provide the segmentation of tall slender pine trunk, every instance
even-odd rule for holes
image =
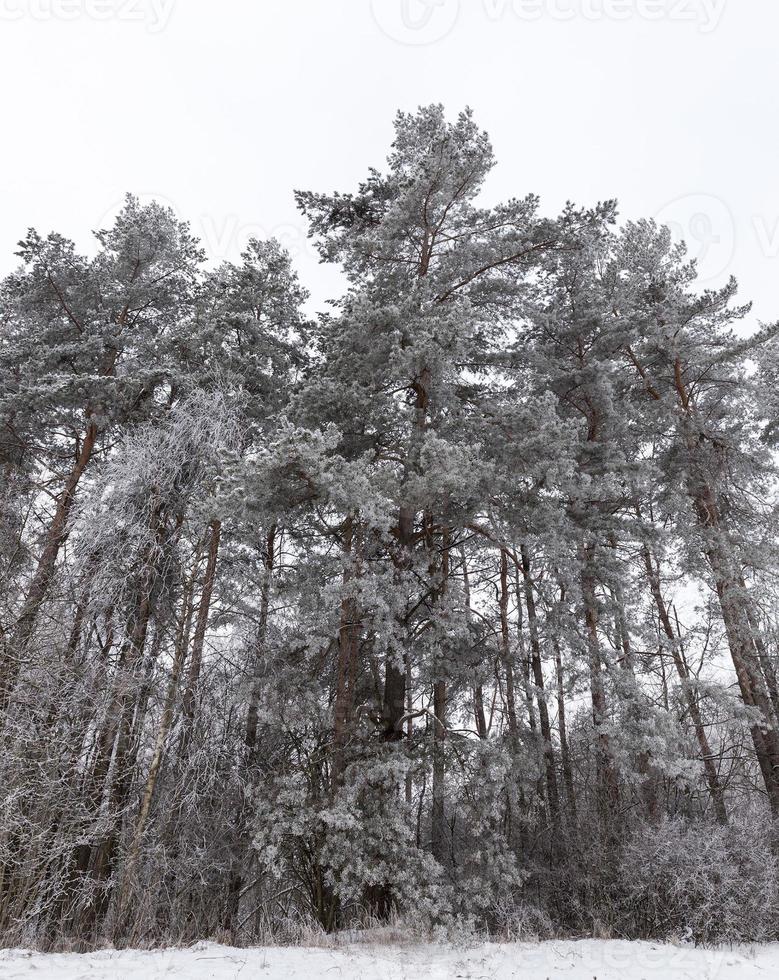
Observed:
[[[530,641],[532,675],[535,688],[538,708],[546,786],[546,793],[550,814],[551,825],[555,839],[561,843],[559,796],[551,724],[546,698],[537,612],[531,572],[530,554],[526,544],[522,543],[520,551],[525,600],[528,616],[528,625]]]
[[[446,735],[447,687],[441,645],[437,644],[434,665],[433,702],[433,778],[432,782],[431,847],[434,858],[441,864],[447,863],[449,849],[447,839],[445,803],[446,797],[446,769],[445,746]],[[440,584],[436,595],[439,600],[445,595],[448,587],[449,567],[449,534],[445,531],[443,537],[440,570]]]
[[[43,547],[34,573],[7,645],[7,657],[0,673],[0,711],[6,710],[34,630],[40,608],[49,590],[60,551],[67,532],[67,525],[75,499],[76,490],[93,454],[99,430],[94,421],[89,421],[74,464],[57,499],[55,511],[44,537]]]
[[[705,776],[717,820],[724,825],[728,822],[723,790],[701,714],[696,694],[690,684],[690,676],[678,638],[671,622],[669,611],[662,593],[658,561],[652,557],[648,544],[643,544],[642,553],[646,574],[661,626],[668,642],[675,667],[680,680],[682,689],[699,748]]]
[[[607,832],[613,831],[616,813],[619,803],[619,785],[610,736],[608,732],[609,716],[598,627],[599,615],[595,586],[594,559],[594,548],[592,544],[582,543],[580,547],[580,561],[581,589],[588,648],[593,723],[596,736],[596,752],[598,775],[598,789],[599,809]]]
[[[344,565],[342,580],[343,595],[341,601],[339,629],[337,647],[336,687],[334,707],[332,780],[334,790],[340,782],[346,763],[346,752],[353,720],[355,688],[359,655],[360,632],[359,609],[353,583],[355,579],[355,519],[349,515],[344,523],[342,554]]]
[[[207,562],[201,590],[196,622],[192,643],[192,649],[182,699],[183,728],[179,753],[184,760],[188,753],[196,713],[197,693],[201,675],[205,637],[209,618],[221,538],[221,520],[215,519],[209,524],[209,538]]]

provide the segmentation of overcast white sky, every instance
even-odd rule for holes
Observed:
[[[15,266],[14,245],[28,226],[63,232],[87,250],[92,229],[109,222],[126,190],[167,202],[190,221],[214,258],[236,258],[248,236],[276,234],[290,249],[317,308],[339,288],[335,272],[319,267],[294,207],[292,188],[348,190],[387,154],[394,111],[440,100],[454,113],[468,103],[493,140],[499,162],[487,190],[491,200],[535,191],[548,211],[556,211],[567,198],[583,204],[617,196],[622,217],[659,216],[683,231],[700,260],[705,285],[717,285],[733,272],[741,282],[741,298],[756,302],[751,323],[779,318],[779,130],[776,108],[779,77],[779,3],[769,0],[217,0],[0,0],[0,73],[3,149],[0,159],[0,273]]]

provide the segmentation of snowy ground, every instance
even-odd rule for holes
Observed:
[[[269,948],[241,949],[202,943],[188,949],[148,951],[104,951],[88,954],[42,954],[21,950],[0,951],[0,980],[191,980],[282,980],[342,978],[349,980],[519,980],[740,980],[779,978],[779,945],[713,950],[641,942],[586,940],[529,944],[493,944],[463,948],[427,945],[390,946],[361,944],[336,948]]]

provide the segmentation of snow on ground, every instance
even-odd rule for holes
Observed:
[[[233,980],[421,980],[581,980],[768,980],[779,977],[779,944],[711,950],[644,942],[586,940],[459,947],[439,945],[356,945],[328,948],[294,947],[241,949],[202,942],[188,949],[103,951],[86,954],[43,954],[22,950],[0,950],[0,980]]]

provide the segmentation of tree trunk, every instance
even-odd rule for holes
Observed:
[[[484,706],[483,688],[481,683],[477,682],[473,688],[473,711],[477,734],[480,739],[485,740],[488,734]],[[470,627],[472,619],[470,581],[465,548],[461,546],[460,551],[463,567],[463,586],[464,592],[466,625]]]
[[[433,692],[434,717],[433,730],[433,772],[431,826],[431,846],[433,857],[441,864],[446,863],[447,855],[445,812],[445,764],[444,743],[446,736],[446,681],[438,678],[434,683]]]
[[[748,603],[740,583],[740,577],[734,570],[728,545],[721,527],[716,495],[710,485],[693,485],[693,501],[702,530],[706,536],[704,547],[712,572],[728,641],[743,701],[748,706],[757,708],[764,718],[764,723],[751,726],[752,741],[761,771],[773,818],[779,820],[779,733],[773,723],[773,711],[761,668],[748,613]]]
[[[246,753],[247,777],[250,787],[255,779],[255,768],[258,737],[259,708],[263,679],[266,671],[267,641],[270,602],[275,564],[277,525],[273,524],[269,528],[265,542],[264,563],[264,573],[260,597],[259,623],[254,645],[252,669],[252,682],[246,719],[244,738]],[[223,926],[236,939],[237,935],[237,922],[246,868],[251,863],[246,814],[240,805],[236,811],[234,828],[235,842],[229,870],[227,896],[224,912]]]
[[[609,719],[598,630],[598,609],[595,591],[595,581],[592,566],[594,558],[594,545],[581,544],[580,548],[581,586],[588,646],[593,723],[596,732],[599,794],[599,806],[607,831],[613,829],[613,822],[619,803],[619,790],[610,737],[605,729]]]
[[[779,724],[779,683],[774,665],[763,640],[758,616],[751,603],[746,601],[746,611],[763,675],[765,679],[770,699],[774,712],[773,720],[775,726]],[[740,584],[742,591],[746,595],[746,583],[741,577]]]
[[[565,703],[565,686],[561,651],[557,637],[553,636],[552,640],[555,657],[558,711],[558,726],[560,741],[561,764],[566,794],[566,800],[570,814],[569,825],[576,827],[576,799],[567,733],[567,727]]]
[[[559,797],[549,714],[546,700],[537,615],[531,572],[530,556],[527,546],[523,543],[520,550],[525,599],[528,615],[531,655],[531,665],[538,706],[546,782],[547,798],[549,806],[551,823],[555,835],[559,837]]]
[[[134,831],[124,864],[122,885],[118,898],[117,920],[120,930],[124,928],[125,914],[140,854],[141,845],[151,809],[154,793],[162,766],[166,744],[173,724],[175,704],[189,644],[193,609],[192,596],[195,572],[184,590],[182,613],[174,650],[174,657],[161,717],[155,739],[151,762],[142,794]]]
[[[275,554],[277,527],[274,523],[269,529],[265,544],[264,567],[264,576],[261,590],[259,624],[254,648],[252,684],[246,722],[245,743],[251,758],[256,747],[257,737],[259,704],[262,680],[264,676],[270,599],[275,563]]]
[[[406,705],[406,676],[411,653],[410,624],[404,616],[404,621],[399,625],[406,638],[401,656],[395,651],[388,649],[385,662],[385,677],[382,710],[383,741],[393,742],[402,739],[401,725]],[[408,478],[421,472],[420,453],[427,425],[431,370],[424,364],[409,386],[414,395],[414,415],[411,427],[405,470],[402,482],[404,486]],[[413,564],[413,555],[416,542],[415,533],[416,512],[414,507],[404,504],[398,508],[397,536],[398,552],[396,563],[398,581],[403,589],[407,589],[406,576]],[[419,271],[420,276],[426,275],[428,259],[423,256]]]
[[[91,846],[89,860],[95,893],[80,919],[80,930],[90,935],[103,919],[109,907],[111,896],[110,878],[113,872],[122,812],[130,793],[132,762],[130,752],[135,686],[133,679],[143,656],[150,614],[151,581],[144,575],[130,630],[120,653],[116,684],[100,739],[98,752],[91,778],[93,805],[105,797],[106,829],[101,840]]]
[[[192,651],[182,699],[183,729],[180,752],[183,759],[187,755],[194,721],[197,693],[202,665],[203,650],[210,609],[219,551],[221,534],[221,523],[217,518],[210,523],[209,545],[207,563],[203,581],[192,645]]]
[[[45,534],[43,549],[20,612],[16,620],[8,646],[8,655],[0,676],[0,712],[6,709],[37,619],[38,612],[48,592],[54,572],[58,556],[67,531],[67,524],[75,498],[75,493],[81,478],[92,457],[98,433],[97,425],[91,420],[87,426],[75,463],[57,500],[54,516]]]
[[[403,652],[389,648],[386,652],[384,686],[382,705],[382,740],[389,742],[399,741],[403,735],[401,726],[406,706],[406,677],[410,655],[410,625],[404,616],[399,624],[399,631],[407,637]],[[407,588],[404,574],[411,567],[414,542],[414,527],[415,515],[412,509],[405,507],[400,507],[397,532],[399,551],[397,577],[403,588]]]
[[[91,845],[87,859],[94,887],[94,894],[79,918],[79,930],[92,934],[107,913],[111,897],[110,878],[114,869],[115,855],[122,812],[130,793],[132,763],[131,755],[133,714],[139,688],[138,673],[142,660],[152,608],[152,594],[157,574],[158,552],[164,533],[160,507],[154,507],[150,522],[153,539],[144,550],[133,610],[129,618],[125,638],[119,653],[116,675],[86,792],[93,811],[103,810],[104,833],[101,840]],[[76,862],[83,863],[86,855],[77,855]]]
[[[690,684],[690,676],[679,646],[679,642],[670,619],[668,609],[662,594],[659,567],[653,559],[648,545],[644,544],[642,550],[647,578],[662,628],[669,643],[672,658],[678,674],[699,747],[707,785],[717,819],[722,825],[726,825],[728,821],[724,800],[724,794],[702,719],[696,695]]]
[[[431,846],[433,857],[441,864],[446,863],[448,855],[445,806],[446,778],[445,753],[447,690],[441,655],[443,644],[439,641],[436,645],[437,654],[434,665],[433,705],[434,710],[433,735],[433,766],[431,828]],[[447,589],[449,572],[449,549],[448,534],[444,532],[440,573],[441,581],[437,595],[438,599],[445,595]]]
[[[345,755],[351,729],[354,707],[355,686],[359,654],[360,632],[359,609],[352,582],[355,578],[354,553],[355,547],[355,531],[353,517],[348,517],[344,525],[343,540],[343,559],[344,563],[340,617],[337,651],[337,672],[334,711],[334,724],[332,776],[334,789],[340,781],[346,764]]]
[[[745,705],[757,708],[764,718],[764,723],[751,726],[752,741],[765,786],[773,819],[779,820],[779,734],[755,642],[748,600],[742,587],[743,580],[734,560],[728,534],[721,520],[721,513],[716,486],[711,481],[711,459],[701,459],[707,441],[698,419],[695,405],[684,379],[684,367],[678,355],[674,363],[674,381],[681,415],[680,432],[686,446],[688,459],[687,488],[704,539],[703,550],[711,569],[740,690]],[[720,446],[710,440],[708,446],[720,465],[724,465],[724,452]]]
[[[512,746],[516,751],[519,743],[519,734],[516,710],[515,685],[513,667],[513,659],[511,654],[508,613],[509,592],[508,587],[508,555],[505,549],[501,549],[500,560],[500,586],[499,605],[501,632],[501,657],[503,664],[506,687],[506,705],[509,733]]]

